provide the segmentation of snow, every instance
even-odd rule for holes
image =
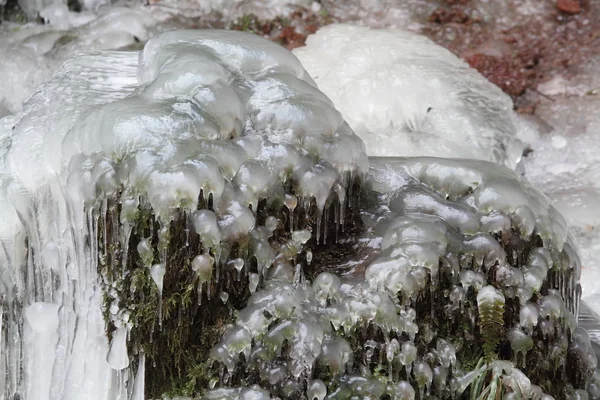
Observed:
[[[388,29],[382,30],[342,24],[334,24],[322,28],[314,35],[308,37],[306,46],[294,50],[294,54],[298,57],[319,87],[334,103],[351,127],[364,140],[369,156],[408,156],[425,155],[443,157],[472,158],[492,161],[514,167],[522,152],[523,145],[516,139],[518,127],[510,98],[456,56],[423,36],[406,31]]]
[[[543,99],[536,112],[546,126],[550,126],[532,146],[534,151],[524,161],[524,174],[551,198],[559,210],[566,217],[579,244],[583,266],[582,282],[583,286],[583,298],[596,310],[600,310],[600,115],[600,98],[597,93],[600,83],[600,58],[596,57],[581,67],[579,74],[572,78],[556,77],[540,85],[542,90],[554,97],[547,99]]]

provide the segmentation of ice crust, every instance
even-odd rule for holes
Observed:
[[[294,50],[294,54],[298,57],[324,93],[330,98],[352,128],[364,141],[369,156],[431,156],[482,159],[514,167],[522,151],[522,145],[516,137],[518,126],[510,98],[455,55],[425,37],[408,31],[391,29],[375,29],[343,24],[333,24],[322,28],[307,38],[306,46]]]
[[[199,221],[198,232],[217,254],[222,243],[250,235],[256,226],[255,213],[260,199],[284,200],[287,185],[295,184],[300,205],[315,200],[320,216],[332,192],[365,174],[368,167],[363,143],[351,131],[328,99],[318,90],[295,57],[277,45],[250,34],[222,31],[177,31],[153,37],[142,52],[110,52],[87,54],[68,61],[27,101],[22,116],[0,119],[1,159],[1,190],[2,291],[8,323],[3,326],[2,366],[8,371],[2,386],[2,396],[44,399],[125,399],[135,389],[125,345],[131,322],[115,301],[110,311],[117,330],[108,346],[100,301],[102,278],[96,273],[107,249],[97,242],[99,225],[107,215],[109,200],[120,202],[120,215],[114,226],[126,258],[130,231],[140,206],[149,208],[163,227],[183,212]],[[52,338],[33,338],[36,343],[46,339],[44,362],[52,366],[41,373],[16,373],[34,367],[34,360],[26,356],[30,336],[23,336],[22,313],[41,302],[56,307],[59,317]],[[153,279],[160,288],[167,260],[150,260]],[[199,199],[213,202],[212,211],[195,213]],[[158,236],[168,241],[168,230],[161,229]],[[300,245],[307,239],[302,234],[295,235]],[[346,201],[340,191],[337,201]],[[135,246],[144,254],[144,244]],[[260,230],[254,234],[260,242]]]
[[[28,24],[23,26],[4,22],[0,27],[0,54],[7,54],[11,57],[3,57],[0,67],[0,73],[6,78],[0,85],[0,117],[20,112],[24,103],[33,93],[35,89],[67,60],[81,53],[99,50],[114,50],[128,47],[147,40],[160,29],[157,26],[161,17],[141,8],[120,6],[101,10],[96,12],[87,12],[77,13],[69,12],[66,5],[57,3],[42,12],[42,17],[48,21],[47,25]]]
[[[579,302],[581,265],[562,218],[542,193],[532,187],[515,172],[488,162],[419,157],[415,158],[372,158],[367,185],[372,191],[371,208],[362,213],[365,222],[380,239],[377,258],[364,269],[341,276],[324,271],[311,282],[292,274],[292,261],[285,262],[276,269],[288,269],[290,273],[268,275],[263,288],[256,292],[211,352],[211,357],[223,366],[222,382],[226,384],[235,379],[237,368],[259,374],[265,385],[260,398],[297,396],[303,393],[303,384],[324,375],[334,379],[325,395],[329,399],[369,396],[414,399],[416,393],[457,398],[473,380],[477,372],[466,373],[457,356],[457,337],[444,337],[442,319],[463,319],[474,329],[485,329],[485,323],[504,325],[505,302],[522,310],[508,317],[515,326],[508,334],[515,362],[524,365],[535,340],[546,340],[547,352],[558,365],[568,369],[568,359],[574,352],[584,359],[584,375],[590,376],[596,366],[596,359],[587,339],[583,337],[570,348],[562,342],[568,337],[581,335],[576,325]],[[542,391],[511,362],[497,360],[486,367],[519,390],[521,398],[540,398]],[[243,388],[213,390],[205,398],[241,399]],[[538,235],[544,239],[539,247],[533,247],[526,258],[520,259],[508,243],[512,241],[521,250]],[[371,377],[367,371],[372,362],[383,364],[389,373]],[[478,308],[483,322],[476,322],[472,307]],[[497,321],[492,314],[486,317],[486,307],[500,314]],[[240,353],[245,361],[238,365]],[[442,308],[443,318],[436,317]]]

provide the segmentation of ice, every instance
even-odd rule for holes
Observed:
[[[307,391],[308,399],[313,400],[324,400],[327,393],[327,389],[323,381],[322,381],[318,379],[311,382],[310,386]]]
[[[365,146],[345,122],[330,100],[321,92],[296,58],[273,44],[248,34],[216,31],[178,31],[157,36],[140,52],[98,52],[68,61],[27,102],[22,115],[0,119],[0,199],[2,284],[2,338],[17,337],[2,355],[3,396],[48,399],[143,399],[145,371],[156,368],[138,347],[129,348],[138,322],[130,319],[135,288],[121,288],[130,275],[143,270],[159,300],[153,323],[164,328],[162,298],[172,272],[183,268],[193,276],[194,311],[204,312],[202,298],[230,313],[231,321],[209,355],[220,367],[210,388],[207,398],[260,398],[306,396],[317,399],[374,396],[414,399],[416,390],[435,395],[455,390],[450,380],[467,376],[457,360],[461,350],[452,340],[472,340],[461,331],[458,338],[444,336],[438,323],[447,319],[483,334],[486,353],[494,354],[496,327],[510,314],[508,340],[516,357],[525,360],[525,351],[551,352],[557,364],[575,368],[586,383],[593,367],[589,338],[574,327],[579,307],[579,259],[564,219],[547,198],[514,171],[484,161],[430,158],[373,159],[360,203],[360,216],[373,240],[373,255],[350,273],[341,274],[340,242],[328,246],[333,261],[318,275],[309,266],[323,269],[323,242],[344,223],[343,209],[358,198],[350,193],[356,179],[362,183],[368,168]],[[433,132],[466,134],[449,138],[462,146],[431,148],[431,154],[476,157],[514,166],[512,140],[517,129],[506,97],[447,54],[436,57],[421,54],[415,59],[394,58],[389,71],[423,61],[429,74],[419,77],[434,85],[426,90],[411,85],[427,101],[441,91],[456,93],[428,112]],[[540,398],[543,392],[510,362],[498,361],[479,371],[519,386],[527,397]],[[445,86],[434,68],[441,59],[453,78],[464,72],[474,80],[467,95]],[[362,36],[392,35],[436,52],[431,44],[407,33],[359,31],[347,27],[359,44]],[[402,126],[428,137],[414,108]],[[243,374],[260,377],[270,387],[238,387]],[[532,349],[528,337],[543,336],[549,349]],[[387,94],[387,104],[422,106],[418,99],[397,101]],[[249,299],[241,310],[236,286],[242,282]],[[394,152],[402,143],[379,137],[366,144],[389,143]],[[376,131],[397,129],[384,114]],[[186,240],[177,243],[176,223]],[[556,138],[551,144],[562,148],[566,139]],[[404,91],[400,73],[396,89]],[[390,55],[408,53],[389,48]],[[442,120],[457,111],[460,117]],[[388,61],[369,56],[366,61]],[[324,384],[333,375],[336,384]],[[413,151],[426,151],[413,143]],[[186,253],[182,261],[172,256]]]
[[[52,368],[55,358],[54,349],[58,341],[59,316],[57,304],[37,302],[29,306],[25,311],[25,318],[31,330],[32,331],[25,331],[24,340],[33,344],[27,348],[31,350],[31,354],[26,354],[26,357],[30,358],[26,363],[27,371],[33,378],[31,384],[27,389],[27,398],[34,398],[42,400],[50,399],[49,395],[52,385]]]
[[[598,98],[598,58],[590,58],[573,77],[557,76],[537,87],[540,92],[552,99],[542,98],[535,115],[553,130],[536,138],[545,130],[513,115],[511,101],[478,75],[469,71],[459,59],[419,35],[396,30],[378,30],[346,25],[332,25],[323,28],[308,38],[307,46],[294,51],[314,77],[318,85],[333,101],[353,128],[365,141],[367,152],[374,155],[426,155],[476,158],[506,163],[490,153],[490,138],[504,136],[507,140],[516,136],[535,150],[521,166],[527,178],[547,194],[566,218],[581,247],[585,278],[583,287],[584,297],[596,307],[598,302],[598,289],[591,283],[596,281],[600,238],[598,234],[599,208],[596,143]],[[434,5],[427,2],[410,1],[401,8],[395,3],[351,2],[343,5],[324,3],[329,11],[348,20],[354,15],[360,24],[371,26],[396,26],[419,30],[420,24],[432,13]],[[488,24],[495,24],[498,30],[514,27],[530,16],[545,15],[552,11],[550,5],[524,0],[509,9],[494,2],[477,2],[476,7]],[[471,79],[472,96],[486,96],[485,112],[497,111],[482,124],[481,110],[471,105],[463,109],[457,107],[464,93],[453,88],[455,77],[465,75]],[[447,111],[443,119],[429,121],[436,107]],[[532,230],[532,219],[524,214],[521,229]],[[516,160],[521,153],[508,147],[509,159]],[[468,127],[476,127],[477,132],[470,135]],[[454,69],[457,73],[447,76],[443,74]],[[374,15],[386,15],[376,21]],[[484,143],[482,151],[476,150]],[[494,126],[486,126],[490,120]],[[503,224],[497,218],[494,223]]]
[[[0,43],[0,54],[10,54],[10,57],[4,57],[0,66],[0,73],[6,78],[3,82],[0,92],[0,117],[20,111],[23,103],[33,91],[35,87],[41,83],[51,72],[51,68],[48,61],[42,57],[38,56],[28,48],[22,46],[5,43]]]
[[[424,37],[407,31],[387,29],[378,30],[343,24],[333,24],[322,28],[315,34],[308,37],[306,46],[294,50],[294,54],[298,57],[324,93],[329,96],[351,127],[364,140],[369,156],[430,156],[472,158],[496,162],[514,166],[522,151],[522,146],[516,136],[518,128],[510,99],[496,87],[447,50]]]
[[[317,198],[319,220],[333,188],[346,187],[368,171],[363,145],[341,121],[328,99],[313,87],[313,83],[296,58],[277,45],[250,34],[219,31],[183,31],[161,34],[150,41],[142,52],[111,52],[87,54],[67,61],[28,101],[21,116],[1,119],[2,156],[0,165],[2,220],[3,263],[2,292],[8,315],[20,315],[20,305],[49,304],[60,311],[58,332],[40,354],[54,375],[8,373],[2,395],[21,396],[23,387],[35,387],[37,399],[122,398],[136,386],[132,368],[144,368],[130,363],[127,347],[131,324],[127,298],[136,290],[120,295],[118,281],[127,276],[130,257],[139,257],[154,282],[159,303],[155,322],[161,327],[164,278],[174,266],[168,264],[171,236],[168,223],[186,217],[186,235],[198,234],[212,255],[193,255],[204,258],[191,264],[198,277],[199,290],[211,280],[217,280],[233,242],[251,237],[253,248],[269,248],[268,234],[255,225],[260,201],[266,198],[283,203],[286,181],[296,177],[304,205]],[[16,372],[29,337],[18,338],[3,355],[3,362]],[[314,347],[312,358],[316,358],[323,335],[299,334],[295,339],[297,354]],[[132,229],[146,213],[151,213],[157,225],[151,235],[133,240]],[[294,230],[289,248],[301,247],[311,236],[308,230]],[[21,330],[19,319],[12,318],[2,326],[3,337]],[[243,258],[237,258],[231,266],[245,280],[250,272]],[[316,140],[325,146],[316,161],[305,146]],[[265,271],[276,257],[265,249],[257,253]],[[101,295],[110,298],[110,321],[103,321]],[[110,346],[105,335],[105,322],[114,326]],[[257,290],[260,276],[252,272],[250,291]],[[281,161],[302,160],[281,173]],[[288,277],[287,272],[274,270],[270,277]],[[219,297],[226,304],[229,296],[222,290]],[[314,322],[299,331],[311,333]],[[318,184],[324,173],[327,177],[326,186]],[[24,371],[36,364],[26,359]],[[272,233],[276,221],[267,220]],[[201,202],[211,208],[197,210]],[[119,251],[110,255],[109,245]],[[303,361],[293,368],[304,369]]]
[[[242,367],[249,371],[266,371],[277,361],[277,367],[270,370],[269,383],[276,386],[329,366],[329,372],[340,377],[341,384],[329,392],[333,399],[368,393],[401,393],[408,398],[414,397],[414,389],[419,389],[421,398],[426,393],[456,388],[449,380],[451,367],[455,378],[466,372],[460,370],[460,352],[453,341],[440,336],[434,315],[441,311],[433,303],[423,304],[424,299],[442,289],[448,304],[443,318],[458,318],[480,332],[486,356],[492,361],[501,337],[506,337],[520,366],[533,349],[532,335],[546,335],[554,360],[562,366],[569,361],[563,341],[576,329],[573,323],[578,307],[580,265],[561,217],[542,193],[535,189],[514,171],[488,162],[469,160],[454,160],[422,157],[418,158],[372,158],[367,188],[378,195],[372,210],[362,213],[366,224],[382,235],[380,255],[367,265],[365,272],[343,277],[324,272],[316,276],[311,284],[302,280],[288,281],[266,278],[263,288],[256,291],[236,319],[235,332],[242,329],[251,333],[240,347],[236,339],[224,337],[213,350],[215,360],[224,359],[228,374],[225,380],[236,375]],[[512,362],[498,361],[478,372],[492,371],[496,379],[504,379],[528,398],[539,398],[542,392]],[[344,371],[362,364],[365,369],[373,360],[376,353],[388,366],[389,381],[344,375]],[[495,236],[478,231],[483,216],[490,213],[501,214],[508,220],[507,231],[499,231]],[[522,260],[507,256],[506,245],[520,241],[536,244]],[[545,286],[522,278],[525,270],[534,273],[539,268]],[[410,376],[411,388],[392,386],[394,376]],[[525,209],[533,216],[533,229],[520,229]],[[359,348],[365,360],[349,357],[357,339],[363,341]],[[521,302],[520,289],[527,290],[539,305]],[[250,355],[243,364],[231,364],[241,349]],[[381,341],[369,338],[369,329],[378,329],[385,339]],[[582,367],[588,377],[592,363],[584,354]],[[411,208],[404,207],[404,199],[421,195]],[[494,281],[494,269],[507,275],[500,284]],[[431,207],[439,197],[446,199],[445,207]],[[581,353],[591,351],[581,335]],[[520,313],[507,314],[507,306],[520,308]],[[476,304],[477,310],[461,306],[462,301]],[[279,257],[293,258],[297,252],[283,253]],[[514,327],[505,332],[506,317]],[[429,349],[417,348],[416,339]],[[547,336],[546,328],[559,330]],[[286,393],[275,388],[271,395]],[[466,218],[452,218],[465,212]],[[506,242],[503,235],[515,235]],[[441,196],[451,187],[451,195]],[[495,195],[484,191],[492,187]]]
[[[600,228],[600,205],[599,167],[600,160],[597,146],[600,129],[600,120],[597,116],[600,102],[594,91],[600,84],[598,80],[599,61],[597,57],[590,59],[581,67],[578,76],[569,79],[560,76],[540,85],[539,90],[552,97],[543,99],[535,112],[551,130],[541,136],[539,141],[532,145],[534,152],[525,158],[524,169],[525,176],[544,190],[567,220],[579,244],[583,265],[583,297],[596,311],[600,306],[600,292],[597,285],[600,262]]]
[[[0,54],[10,54],[10,57],[4,57],[0,66],[0,72],[5,78],[0,87],[0,117],[19,112],[25,102],[38,86],[66,61],[80,53],[97,50],[120,49],[149,39],[151,35],[157,32],[160,17],[140,8],[130,7],[115,7],[102,9],[96,13],[67,13],[65,5],[58,1],[42,11],[42,17],[49,21],[50,25],[37,25],[33,24],[4,26],[0,27]]]
[[[128,335],[126,327],[119,327],[113,334],[113,338],[111,342],[107,360],[111,368],[118,371],[125,369],[129,366],[129,358],[127,352],[127,335]]]
[[[163,8],[176,15],[184,15],[188,17],[198,17],[209,18],[217,14],[220,20],[231,21],[249,14],[254,14],[259,18],[265,20],[288,15],[295,10],[302,7],[307,8],[315,7],[318,9],[320,6],[319,2],[312,0],[206,0],[160,0],[152,3],[156,8]]]

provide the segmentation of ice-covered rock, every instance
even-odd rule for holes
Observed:
[[[223,366],[219,384],[236,386],[245,375],[256,376],[273,397],[303,396],[313,378],[327,382],[327,398],[338,399],[360,396],[415,398],[415,392],[456,399],[471,386],[474,378],[490,373],[499,392],[524,398],[539,398],[544,389],[559,397],[584,386],[583,381],[590,380],[597,363],[586,335],[575,325],[579,306],[581,265],[563,219],[545,197],[512,170],[488,162],[420,157],[416,158],[372,158],[367,186],[370,190],[361,204],[371,204],[362,214],[367,230],[380,238],[375,258],[364,269],[338,276],[325,271],[315,277],[312,283],[289,276],[267,277],[262,288],[252,295],[209,356]],[[553,370],[569,384],[535,386],[525,374],[537,375]],[[480,368],[468,367],[469,349],[483,347],[488,363]],[[504,344],[509,346],[512,361],[494,360]],[[345,266],[329,261],[326,268],[342,272]],[[224,388],[210,392],[207,398],[224,394]],[[578,371],[568,379],[565,374],[568,370]],[[575,337],[568,346],[564,339]]]
[[[324,93],[329,96],[353,129],[365,142],[368,154],[372,156],[430,156],[480,159],[500,163],[513,167],[522,152],[522,145],[516,137],[518,129],[510,98],[452,53],[422,36],[408,31],[385,29],[377,29],[341,24],[334,24],[322,28],[307,39],[306,46],[294,50],[294,54],[298,57]]]
[[[343,223],[349,188],[368,171],[368,163],[364,147],[292,54],[276,44],[251,34],[229,31],[173,31],[154,37],[141,52],[110,52],[86,54],[68,61],[38,89],[26,104],[22,115],[0,119],[0,197],[2,286],[1,292],[8,322],[2,325],[2,363],[9,371],[3,378],[3,396],[47,399],[121,399],[134,387],[127,342],[136,333],[136,296],[144,294],[133,285],[131,291],[122,291],[129,275],[146,276],[152,296],[158,298],[152,324],[141,327],[159,330],[167,316],[162,315],[162,294],[170,279],[172,258],[192,251],[215,263],[215,273],[207,275],[205,265],[186,269],[192,279],[217,281],[232,268],[258,285],[256,274],[250,274],[250,261],[239,257],[227,262],[236,242],[256,249],[256,260],[264,275],[275,257],[267,239],[273,234],[273,221],[266,218],[267,227],[258,225],[266,210],[280,209],[293,196],[313,232],[296,230],[281,251],[293,258],[308,239],[328,234],[329,215],[324,212],[334,203],[336,226]],[[43,355],[47,374],[30,373],[34,359],[21,357],[30,349],[20,336],[23,311],[41,303],[57,307],[59,318],[47,329],[52,336]],[[183,221],[188,239],[182,250],[172,248],[173,223]],[[104,331],[106,322],[110,323],[112,339],[109,349]],[[203,293],[212,296],[210,285]]]

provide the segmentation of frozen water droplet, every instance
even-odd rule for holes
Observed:
[[[309,385],[307,390],[307,394],[308,400],[324,400],[327,394],[327,390],[326,386],[322,380],[318,379],[314,379]]]
[[[229,294],[227,292],[223,291],[222,290],[219,294],[219,297],[223,303],[224,304],[226,304],[229,298]]]
[[[250,293],[254,293],[256,290],[258,286],[260,277],[259,278],[259,274],[255,273],[250,273],[249,276],[249,287]]]

